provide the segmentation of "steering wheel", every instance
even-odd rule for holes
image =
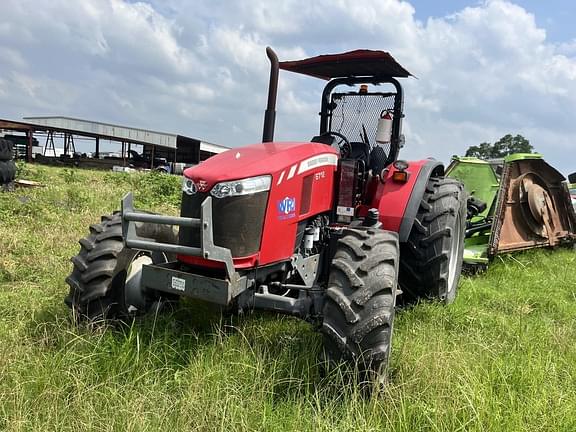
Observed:
[[[336,145],[340,151],[341,157],[346,158],[350,157],[352,153],[352,148],[350,143],[348,139],[342,134],[338,132],[328,131],[321,134],[320,137],[324,137],[325,136],[333,138],[332,146]]]

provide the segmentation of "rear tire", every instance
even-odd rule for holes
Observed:
[[[90,235],[80,241],[80,253],[72,258],[73,272],[65,279],[71,290],[64,301],[74,312],[75,317],[91,321],[126,318],[131,315],[144,314],[155,305],[159,307],[160,297],[133,289],[140,284],[128,284],[132,277],[139,277],[138,272],[143,264],[165,262],[172,258],[162,254],[144,252],[126,248],[123,239],[120,213],[116,213],[110,216],[103,216],[101,223],[90,226]],[[177,237],[169,226],[147,224],[139,226],[138,234],[164,242],[176,242]],[[147,233],[141,233],[145,228]]]
[[[393,325],[397,279],[399,250],[397,233],[371,228],[365,230],[347,228],[338,242],[337,248],[332,264],[323,312],[322,332],[324,336],[324,351],[327,361],[334,362],[349,361],[358,367],[363,376],[368,375],[368,379],[374,378],[385,371],[390,354]]]
[[[454,179],[433,177],[429,181],[410,234],[406,243],[401,244],[401,253],[399,283],[405,299],[411,301],[423,298],[438,300],[447,304],[453,302],[456,296],[459,278],[462,268],[466,218],[466,205],[467,199],[462,183]]]
[[[13,143],[10,141],[3,138],[0,138],[0,161],[7,161],[12,160],[14,155],[13,150]]]

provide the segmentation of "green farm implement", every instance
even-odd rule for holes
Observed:
[[[545,162],[540,154],[513,154],[503,159],[487,161],[471,157],[454,157],[445,174],[463,182],[469,195],[467,225],[465,240],[464,262],[468,268],[484,268],[496,254],[523,250],[538,247],[553,247],[561,244],[572,243],[576,240],[576,215],[571,203],[570,193],[564,177],[555,169]]]

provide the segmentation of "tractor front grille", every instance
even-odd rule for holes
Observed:
[[[241,257],[251,255],[259,251],[266,208],[268,200],[268,192],[261,192],[256,194],[222,198],[212,197],[212,212],[213,218],[212,225],[214,242],[216,246],[224,247],[230,250],[233,257]],[[181,217],[200,218],[201,204],[210,193],[198,193],[193,195],[183,194],[182,198]],[[198,228],[180,227],[179,236],[179,244],[185,246],[200,247],[201,232]]]

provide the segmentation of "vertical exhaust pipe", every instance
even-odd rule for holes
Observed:
[[[269,59],[271,64],[267,106],[264,118],[263,135],[262,142],[272,142],[274,138],[275,118],[276,112],[275,108],[276,104],[278,84],[279,68],[279,62],[276,54],[271,47],[266,47],[266,54]]]

